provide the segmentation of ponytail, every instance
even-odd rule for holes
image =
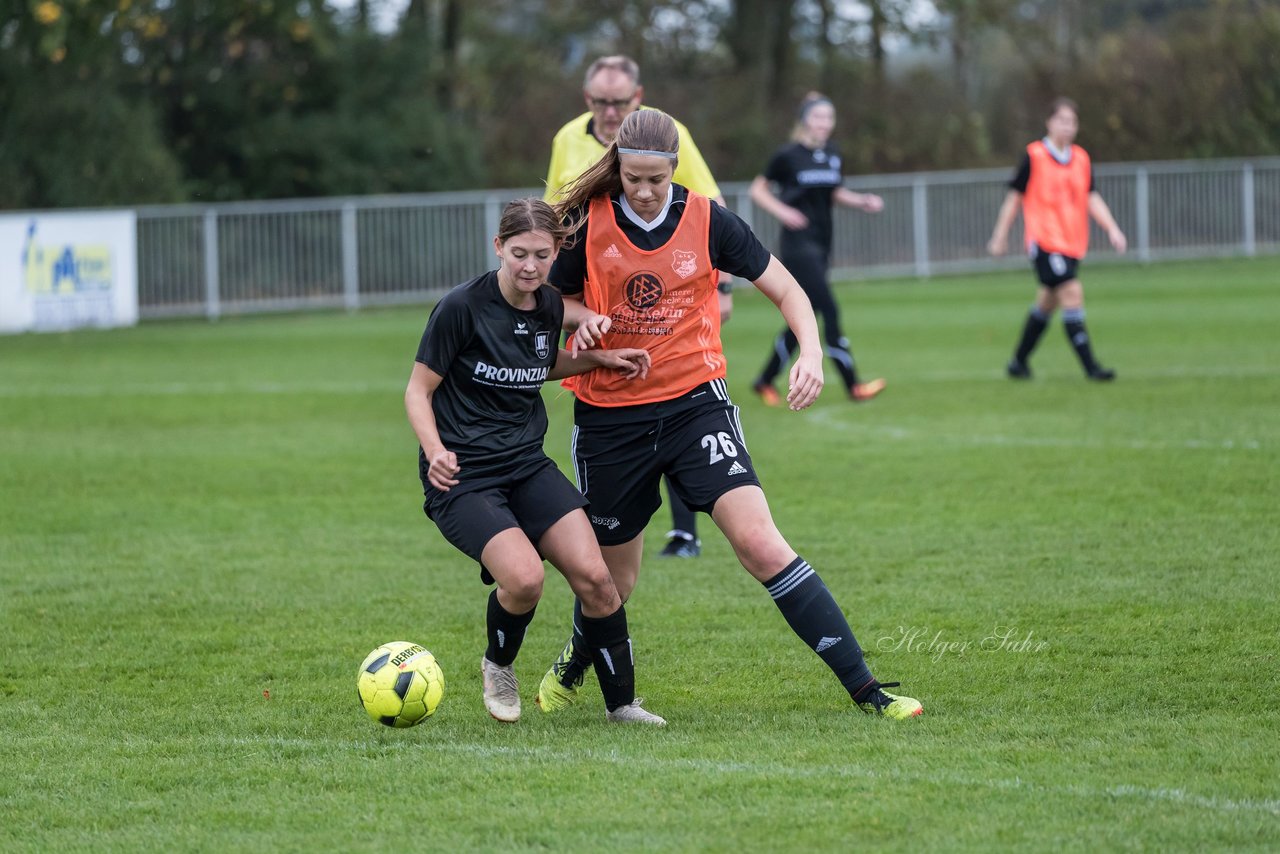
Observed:
[[[679,134],[674,119],[659,110],[637,109],[624,119],[614,142],[610,144],[599,161],[562,189],[561,200],[555,208],[562,218],[578,217],[569,227],[575,232],[585,219],[587,204],[599,195],[609,197],[622,192],[619,149],[650,152],[657,154],[679,155]],[[673,170],[678,162],[673,156]]]

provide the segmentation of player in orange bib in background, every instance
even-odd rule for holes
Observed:
[[[1009,230],[1021,206],[1027,248],[1040,283],[1036,300],[1028,315],[1019,344],[1006,370],[1010,378],[1030,379],[1029,358],[1047,326],[1055,308],[1062,307],[1065,331],[1089,380],[1113,381],[1116,372],[1100,365],[1094,357],[1085,323],[1083,287],[1077,276],[1078,267],[1087,252],[1090,215],[1101,225],[1117,252],[1126,252],[1127,240],[1094,185],[1090,155],[1074,142],[1079,127],[1077,105],[1067,97],[1054,100],[1047,123],[1047,136],[1029,145],[998,216],[987,250],[996,256],[1006,252]]]
[[[896,684],[876,681],[840,607],[813,568],[791,548],[776,527],[745,443],[738,410],[728,395],[716,293],[717,269],[750,280],[776,305],[799,341],[799,357],[790,370],[787,401],[793,411],[809,407],[821,392],[823,350],[811,304],[796,280],[734,213],[671,181],[680,151],[676,123],[660,110],[638,110],[627,116],[602,159],[567,188],[559,210],[576,228],[576,236],[560,253],[548,279],[565,297],[567,328],[577,327],[570,347],[643,348],[652,357],[648,378],[626,385],[596,374],[576,378],[573,450],[578,485],[587,498],[593,530],[620,595],[625,602],[635,587],[642,560],[644,530],[660,504],[659,483],[664,473],[690,508],[710,513],[745,569],[764,586],[795,633],[830,667],[854,701],[864,712],[901,719],[921,713],[920,702],[881,690]],[[553,711],[573,702],[591,653],[575,622],[574,635],[541,683],[537,701],[544,711]]]

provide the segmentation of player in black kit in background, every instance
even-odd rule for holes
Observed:
[[[635,698],[633,661],[625,611],[584,510],[585,499],[542,451],[548,420],[540,392],[543,382],[599,369],[617,370],[629,378],[645,378],[650,363],[647,351],[636,349],[585,351],[573,356],[557,346],[566,310],[559,293],[544,283],[567,232],[550,206],[538,199],[521,199],[505,208],[493,245],[501,266],[451,290],[431,312],[404,397],[409,420],[420,442],[419,467],[425,495],[424,510],[452,545],[481,563],[481,578],[498,586],[489,597],[487,615],[488,648],[482,660],[484,702],[492,717],[510,723],[520,718],[520,696],[512,666],[543,590],[544,557],[563,574],[582,605],[583,626],[605,701],[608,721],[665,725],[665,720],[643,709]],[[575,305],[573,319],[587,316]]]
[[[840,325],[839,310],[828,280],[832,233],[832,203],[873,213],[883,210],[883,200],[878,195],[857,193],[843,187],[840,155],[829,142],[835,125],[835,110],[829,98],[812,92],[802,102],[792,142],[776,151],[763,174],[754,179],[749,192],[753,202],[779,220],[783,227],[779,259],[795,277],[811,301],[815,314],[822,318],[826,353],[836,366],[850,400],[865,401],[877,395],[886,385],[882,378],[860,383],[853,357]],[[797,349],[797,339],[790,329],[783,329],[775,339],[773,352],[752,388],[768,406],[777,406],[781,399],[773,383]],[[770,181],[777,186],[777,195],[770,190]]]

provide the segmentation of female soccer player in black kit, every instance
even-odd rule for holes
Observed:
[[[827,354],[836,365],[850,399],[861,402],[875,397],[886,386],[883,378],[859,383],[854,359],[840,325],[839,311],[828,280],[829,260],[832,241],[832,203],[873,213],[883,210],[883,201],[878,195],[857,193],[842,187],[841,158],[829,141],[835,125],[835,110],[830,100],[817,93],[810,93],[802,103],[792,142],[776,151],[763,174],[754,179],[749,192],[754,203],[782,222],[781,261],[797,280],[813,304],[815,313],[822,316]],[[754,390],[768,406],[776,406],[781,402],[773,382],[796,350],[797,338],[788,327],[777,335],[772,353],[754,384]],[[770,181],[779,188],[776,195],[770,190]]]
[[[581,629],[602,687],[609,721],[663,725],[665,720],[642,709],[634,694],[634,669],[625,611],[584,512],[585,499],[542,451],[548,419],[540,393],[542,382],[599,369],[630,379],[644,379],[651,360],[642,349],[585,351],[574,356],[557,347],[565,311],[560,295],[544,282],[567,232],[550,206],[538,199],[522,199],[507,205],[493,244],[501,266],[451,290],[435,307],[424,331],[405,395],[406,412],[420,442],[419,467],[425,495],[424,510],[451,544],[481,563],[481,578],[497,585],[487,604],[488,648],[482,660],[484,702],[492,717],[509,723],[520,719],[520,696],[512,666],[543,590],[543,558],[561,570],[582,605]]]
[[[763,247],[740,218],[703,196],[671,182],[680,148],[675,122],[659,110],[639,110],[628,115],[602,159],[567,189],[559,209],[577,230],[548,277],[565,295],[566,311],[581,312],[571,346],[576,351],[600,346],[644,348],[652,357],[648,376],[627,383],[599,370],[567,381],[575,391],[573,449],[578,483],[590,504],[590,521],[613,580],[624,601],[634,589],[642,563],[644,531],[660,503],[659,484],[664,474],[692,509],[708,512],[728,540],[744,569],[760,582],[794,632],[823,660],[863,712],[903,720],[922,713],[919,701],[886,693],[870,671],[846,618],[817,572],[790,546],[776,527],[744,439],[738,410],[728,395],[716,289],[719,270],[751,280],[797,332],[800,354],[789,374],[788,406],[798,411],[814,403],[823,385],[820,337],[808,298],[784,266]],[[536,701],[545,712],[557,711],[576,699],[588,652],[576,620],[573,636],[542,681]]]

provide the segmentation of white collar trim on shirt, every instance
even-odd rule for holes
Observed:
[[[1065,165],[1070,162],[1072,153],[1070,144],[1066,149],[1060,149],[1055,146],[1047,135],[1041,140],[1045,147],[1058,162]]]
[[[621,208],[626,217],[638,227],[647,232],[653,231],[664,222],[670,209],[673,196],[673,187],[669,185],[666,199],[662,208],[651,222],[646,222],[630,205],[624,192],[620,197]]]

